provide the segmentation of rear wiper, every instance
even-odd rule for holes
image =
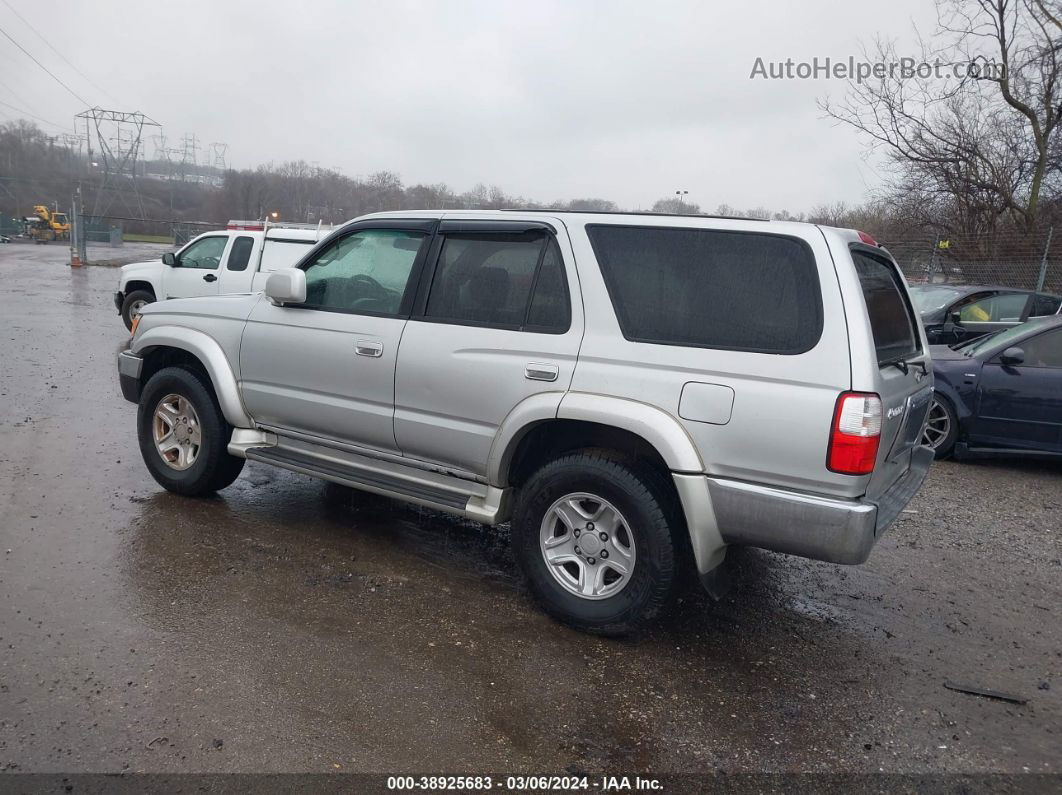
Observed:
[[[906,376],[910,371],[910,367],[912,366],[921,370],[923,375],[928,375],[929,373],[928,369],[925,363],[920,361],[912,362],[908,362],[902,359],[886,362],[883,366],[893,366],[900,370]]]

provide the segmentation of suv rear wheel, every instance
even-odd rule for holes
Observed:
[[[578,629],[606,635],[626,635],[657,615],[670,601],[676,585],[676,553],[668,518],[668,501],[649,474],[605,451],[583,451],[549,462],[532,475],[519,491],[512,521],[513,545],[519,562],[538,601],[551,616]]]
[[[230,485],[242,471],[245,460],[227,453],[227,445],[232,433],[232,426],[225,420],[209,385],[199,373],[183,367],[167,367],[155,373],[145,385],[138,408],[138,429],[139,445],[146,465],[157,482],[169,491],[190,496],[208,494]]]

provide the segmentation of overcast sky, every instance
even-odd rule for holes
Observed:
[[[931,0],[759,2],[593,2],[586,0],[519,2],[241,2],[38,2],[34,0],[0,0],[0,27],[90,104],[141,111],[162,123],[172,145],[189,131],[205,142],[228,142],[230,167],[302,159],[358,176],[385,169],[398,172],[406,184],[444,182],[460,192],[482,182],[539,201],[595,196],[611,199],[628,208],[644,208],[682,188],[707,211],[721,204],[798,212],[822,203],[861,201],[880,179],[853,132],[822,119],[815,98],[844,91],[836,80],[750,81],[754,60],[846,58],[877,33],[911,42],[913,23],[929,31],[935,18]],[[0,35],[0,100],[70,129],[82,105],[5,38]],[[13,7],[86,77],[80,76],[12,12]],[[21,115],[0,104],[0,120]]]

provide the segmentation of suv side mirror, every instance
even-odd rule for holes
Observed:
[[[961,313],[958,311],[948,312],[948,316],[947,318],[950,323],[957,326],[961,324]]]
[[[167,252],[162,255],[162,264],[172,267],[176,265],[176,255],[172,252]]]
[[[1016,365],[1025,362],[1025,357],[1023,349],[1019,347],[1011,347],[1004,350],[1000,356],[1000,362],[1004,365]]]
[[[266,281],[265,292],[266,296],[276,305],[293,304],[300,304],[306,301],[306,279],[305,272],[296,268],[284,268],[271,273]]]

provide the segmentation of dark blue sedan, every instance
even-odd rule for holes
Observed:
[[[1034,318],[1021,325],[952,347],[940,345],[931,346],[935,379],[935,397],[927,421],[924,443],[934,449],[937,459],[954,454],[959,458],[995,454],[1012,454],[1044,456],[1062,456],[1062,316]]]

